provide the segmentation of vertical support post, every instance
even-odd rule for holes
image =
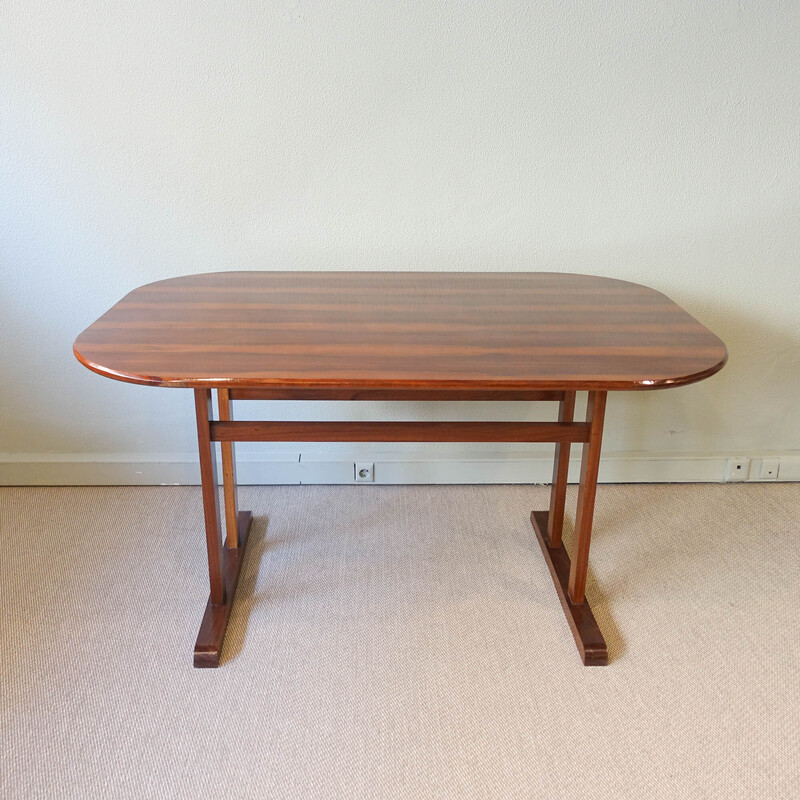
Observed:
[[[210,421],[214,418],[211,389],[194,389],[197,425],[200,467],[210,582],[210,604],[221,605],[225,603],[225,590],[221,566],[220,516],[217,490],[218,486],[215,447],[210,435]]]
[[[237,486],[236,477],[235,454],[233,442],[220,442],[221,449],[226,530],[226,543],[228,548],[235,549],[239,546]],[[229,390],[219,387],[217,391],[220,421],[229,421],[233,420]]]
[[[556,443],[555,448],[554,466],[548,517],[547,534],[550,547],[557,548],[561,545],[568,475],[570,451],[570,442]],[[572,391],[565,391],[559,405],[558,422],[572,423],[574,419],[574,413],[576,393]]]
[[[578,496],[574,543],[568,585],[569,600],[576,605],[583,604],[585,597],[585,587],[588,568],[588,559],[592,528],[606,401],[606,391],[590,391],[588,399],[586,420],[590,425],[589,441],[583,445],[582,463]]]

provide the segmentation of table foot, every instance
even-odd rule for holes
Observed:
[[[222,605],[212,604],[209,598],[194,648],[194,668],[215,668],[219,666],[221,651],[232,607],[236,589],[244,557],[252,516],[251,511],[239,511],[238,516],[239,548],[230,548],[226,545],[223,546],[221,556],[221,567],[225,590],[225,601]]]
[[[607,647],[587,600],[577,606],[571,602],[568,595],[568,584],[570,568],[570,559],[562,542],[555,548],[550,548],[546,533],[548,526],[548,511],[532,511],[531,521],[555,585],[559,597],[583,662],[584,666],[603,666],[608,664]]]

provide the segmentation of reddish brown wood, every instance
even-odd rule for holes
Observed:
[[[576,643],[583,663],[587,666],[603,666],[608,664],[607,646],[587,601],[575,605],[569,598],[567,585],[571,566],[569,557],[562,542],[555,548],[547,542],[546,533],[548,526],[548,511],[534,511],[531,515],[531,521]]]
[[[220,516],[217,492],[218,486],[215,447],[210,434],[210,421],[213,417],[211,389],[194,389],[202,491],[209,572],[211,603],[216,604],[225,603],[225,592],[220,563]]]
[[[529,402],[550,401],[560,401],[565,393],[552,390],[511,391],[495,390],[436,390],[414,389],[335,389],[317,388],[307,389],[236,388],[229,390],[230,400],[326,400],[349,401],[444,401],[448,402],[463,401],[525,401]]]
[[[196,666],[217,666],[244,551],[243,513],[237,514],[240,548],[233,537],[221,548],[214,441],[557,441],[551,516],[534,511],[532,521],[585,664],[607,663],[606,647],[584,596],[606,392],[665,387],[695,382],[720,370],[728,357],[723,343],[696,320],[659,292],[636,284],[599,277],[546,273],[320,273],[235,272],[187,276],[146,285],[130,293],[78,337],[73,349],[80,362],[102,375],[139,384],[194,387],[211,595],[195,650]],[[341,423],[228,421],[229,399],[490,400],[561,400],[559,423],[466,422]],[[569,442],[584,442],[573,563],[560,542]],[[591,391],[586,424],[571,422],[575,390]],[[212,422],[211,388],[222,389],[221,422]],[[233,451],[223,449],[226,484],[234,488]]]
[[[222,549],[221,561],[226,601],[221,604],[213,604],[210,597],[208,601],[194,648],[194,667],[218,667],[224,639],[243,562],[252,516],[251,511],[240,511],[237,516],[239,548],[231,548],[226,544]]]
[[[588,559],[592,529],[598,472],[599,468],[606,400],[606,392],[589,392],[586,420],[590,425],[590,435],[588,443],[584,443],[576,515],[573,553],[568,585],[570,602],[577,605],[584,601],[585,586],[588,569]]]
[[[551,489],[551,495],[547,531],[550,547],[557,548],[561,544],[568,476],[570,449],[570,442],[561,442],[556,444],[555,449],[554,468]],[[565,392],[564,396],[559,405],[559,413],[558,422],[563,423],[572,423],[574,418],[575,392]]]
[[[293,389],[548,390],[630,390],[691,383],[720,370],[727,356],[722,341],[660,292],[636,284],[601,277],[550,273],[497,273],[231,272],[188,276],[161,281],[135,289],[79,336],[73,348],[78,359],[92,370],[120,380],[167,386]]]
[[[589,434],[589,425],[584,423],[508,422],[487,421],[473,422],[367,422],[361,421],[347,422],[288,421],[284,422],[243,421],[239,422],[211,422],[211,437],[213,441],[225,441],[352,442],[587,442]]]
[[[234,442],[221,442],[221,449],[223,480],[223,488],[226,524],[226,541],[229,548],[238,548],[238,510],[237,487]],[[229,391],[225,389],[218,389],[218,395],[219,417],[221,421],[232,421],[232,414]]]

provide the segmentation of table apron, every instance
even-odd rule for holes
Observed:
[[[380,388],[376,389],[338,388],[286,388],[265,387],[261,388],[227,388],[231,400],[299,400],[400,401],[448,401],[511,401],[542,402],[563,400],[566,392],[559,390],[459,389]]]

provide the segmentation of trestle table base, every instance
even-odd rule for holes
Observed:
[[[585,588],[606,398],[605,391],[589,391],[586,422],[574,422],[575,391],[531,393],[531,399],[559,401],[559,418],[557,423],[533,422],[237,422],[232,419],[231,400],[262,399],[270,392],[219,389],[219,421],[214,421],[211,389],[195,389],[200,466],[209,567],[210,595],[193,655],[195,667],[218,667],[244,555],[252,514],[237,511],[234,441],[368,441],[381,442],[410,441],[487,441],[552,442],[557,443],[549,511],[532,513],[531,520],[585,666],[604,665],[608,662],[607,648],[585,596]],[[571,442],[583,446],[572,561],[561,542]],[[216,443],[222,447],[226,534],[223,544],[216,463]],[[385,399],[397,399],[389,391]]]

